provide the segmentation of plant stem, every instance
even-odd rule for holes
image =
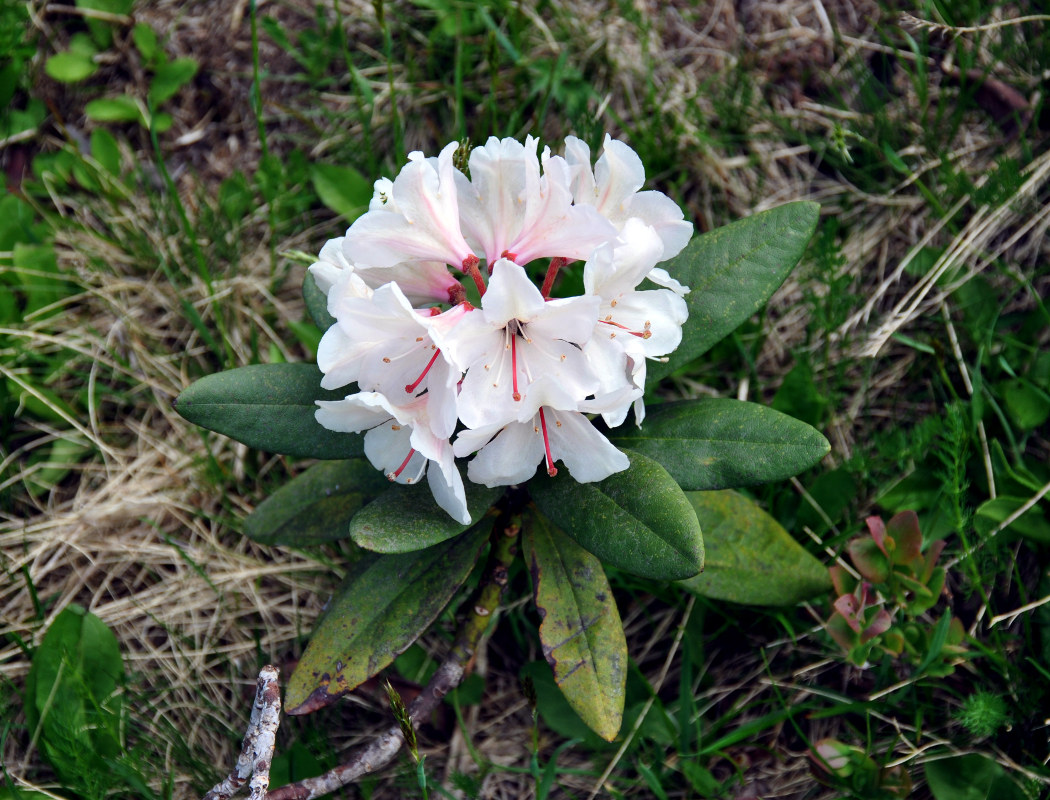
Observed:
[[[499,602],[507,582],[509,568],[517,550],[517,542],[520,529],[520,515],[504,512],[496,520],[493,529],[485,582],[472,600],[468,601],[466,617],[461,626],[451,651],[424,689],[408,709],[410,721],[416,729],[431,713],[444,696],[459,685],[472,668],[478,645]],[[404,738],[399,726],[394,724],[372,742],[353,753],[347,761],[322,775],[275,789],[267,795],[267,800],[312,800],[373,772],[389,763],[401,749]]]

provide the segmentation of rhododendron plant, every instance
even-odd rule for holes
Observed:
[[[305,713],[330,703],[387,666],[437,618],[487,547],[487,576],[467,606],[465,625],[432,687],[406,713],[410,726],[465,673],[501,593],[519,540],[530,567],[544,652],[569,703],[597,733],[613,740],[621,725],[628,660],[623,630],[603,564],[656,580],[680,580],[688,592],[725,592],[700,580],[705,551],[698,516],[705,492],[787,478],[812,465],[829,451],[825,438],[810,426],[760,405],[720,397],[659,403],[651,389],[673,371],[688,365],[760,308],[799,260],[817,222],[816,204],[794,202],[696,237],[680,206],[660,191],[646,190],[643,163],[627,144],[607,136],[595,163],[585,141],[568,136],[559,155],[535,140],[491,139],[471,150],[449,143],[434,158],[415,151],[393,178],[380,178],[347,231],[323,244],[303,283],[307,309],[323,332],[315,363],[251,365],[201,378],[179,397],[176,408],[187,418],[252,446],[296,457],[321,459],[263,502],[246,522],[246,533],[261,543],[304,545],[348,536],[363,550],[317,628],[287,688],[290,713]],[[727,576],[744,603],[761,570],[749,565],[769,552],[795,553],[770,526],[740,525],[734,534],[740,580]],[[750,598],[751,603],[792,602],[812,591],[788,576]],[[731,508],[752,506],[740,496]]]

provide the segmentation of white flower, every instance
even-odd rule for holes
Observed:
[[[347,232],[343,249],[349,261],[377,268],[391,267],[406,261],[435,261],[461,268],[474,256],[460,229],[458,200],[452,158],[458,144],[452,143],[444,148],[436,159],[427,159],[418,151],[409,154],[410,160],[388,188],[384,185],[382,196],[388,191],[392,202],[372,202],[376,206],[357,219]]]
[[[535,379],[543,375],[556,379],[571,395],[581,400],[589,396],[597,387],[597,380],[588,367],[579,346],[590,338],[595,326],[599,302],[597,297],[585,296],[545,301],[522,267],[502,258],[496,262],[481,308],[467,314],[453,327],[433,333],[435,341],[456,367],[465,372],[458,401],[459,417],[464,424],[473,428],[516,419]]]
[[[459,521],[468,520],[463,485],[454,458],[470,456],[468,479],[493,487],[530,480],[540,462],[552,476],[561,462],[578,482],[598,481],[629,466],[629,460],[596,429],[587,415],[600,414],[611,427],[622,423],[633,404],[640,425],[647,359],[665,356],[679,344],[688,311],[682,296],[689,291],[657,264],[682,250],[693,230],[676,205],[660,192],[640,191],[646,177],[640,159],[627,145],[607,137],[602,155],[592,169],[589,148],[577,138],[567,137],[565,157],[555,156],[530,136],[523,142],[493,138],[470,153],[468,177],[453,167],[454,142],[433,159],[416,152],[394,179],[376,180],[371,206],[342,237],[328,241],[311,270],[336,322],[324,335],[317,352],[325,389],[357,384],[359,392],[336,402],[318,402],[317,421],[334,431],[365,431],[365,455],[393,480],[418,483],[425,471],[437,502]],[[550,299],[556,274],[571,261],[584,261],[582,296]],[[532,282],[525,267],[538,258],[551,259],[540,289]],[[481,298],[477,308],[467,301],[462,275],[470,276]],[[638,290],[645,279],[665,288]]]
[[[622,142],[613,139],[607,133],[603,147],[603,152],[592,172],[589,147],[580,139],[570,136],[565,139],[566,159],[573,171],[572,184],[573,197],[576,205],[592,205],[620,230],[629,218],[638,218],[655,229],[663,243],[665,259],[675,256],[685,247],[692,235],[693,225],[683,220],[682,210],[667,195],[654,191],[639,191],[645,182],[644,166],[634,150]]]
[[[450,327],[467,312],[465,308],[457,307],[441,315],[415,311],[396,283],[385,284],[365,297],[352,291],[349,281],[334,286],[329,298],[329,310],[337,322],[324,335],[318,348],[318,366],[325,373],[321,388],[334,389],[356,381],[361,390],[380,392],[398,403],[406,402],[424,392],[430,394],[429,417],[436,435],[447,438],[453,433],[456,423],[456,389],[460,375],[438,349],[430,333],[438,318],[442,327]]]
[[[683,324],[688,316],[688,309],[683,299],[674,291],[667,289],[637,291],[635,287],[647,276],[651,276],[652,267],[662,257],[662,243],[656,231],[636,218],[626,220],[621,236],[598,249],[584,267],[584,284],[587,294],[599,297],[601,301],[595,333],[582,349],[601,382],[601,392],[615,392],[625,379],[639,390],[644,390],[647,358],[657,358],[673,351],[681,341]],[[624,406],[602,414],[608,425],[615,427],[624,421],[628,408]],[[640,425],[644,415],[644,405],[640,397],[635,401],[636,423]]]
[[[469,158],[470,181],[460,173],[456,174],[462,230],[485,257],[490,267],[503,256],[521,265],[540,257],[560,257],[572,260],[586,258],[597,245],[616,233],[615,228],[591,207],[572,205],[568,166],[563,158],[551,156],[549,148],[544,148],[541,165],[536,153],[538,141],[529,135],[524,145],[515,140],[490,138],[485,146],[473,149]]]
[[[402,404],[394,404],[379,392],[360,392],[339,401],[316,401],[319,408],[314,414],[319,424],[333,431],[353,433],[365,431],[364,444],[365,455],[374,466],[384,472],[391,481],[407,484],[418,483],[425,472],[434,497],[438,504],[454,518],[466,526],[471,520],[467,507],[464,487],[449,441],[434,434],[429,420],[428,395],[421,396]]]
[[[454,454],[460,458],[480,450],[468,466],[468,479],[491,487],[522,483],[532,477],[539,463],[544,462],[548,476],[557,474],[556,462],[563,462],[578,482],[598,481],[629,467],[629,460],[601,434],[581,411],[598,412],[601,404],[579,402],[550,376],[544,376],[533,383],[529,398],[522,401],[519,419],[505,424],[495,424],[460,432],[453,445]]]

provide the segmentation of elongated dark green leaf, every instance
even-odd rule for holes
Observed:
[[[683,251],[664,266],[673,277],[692,289],[685,299],[689,309],[689,318],[683,330],[683,341],[665,364],[650,363],[647,383],[653,383],[702,354],[761,308],[798,262],[817,225],[819,206],[812,202],[796,202],[774,208],[695,237]]]
[[[318,328],[325,331],[334,324],[336,320],[327,310],[327,296],[319,287],[312,273],[307,271],[304,278],[302,290],[304,301],[308,311]]]
[[[344,461],[326,461],[315,464],[264,500],[245,521],[245,533],[256,542],[271,545],[305,545],[349,537],[349,521],[365,504],[379,495],[390,486],[385,475],[362,458]]]
[[[602,561],[637,575],[663,580],[683,579],[700,573],[704,564],[704,542],[695,512],[679,486],[661,465],[644,455],[624,450],[630,459],[631,467],[598,483],[578,483],[563,470],[553,479],[541,474],[528,484],[532,496],[540,510],[558,527]]]
[[[648,407],[643,426],[623,425],[608,436],[618,446],[631,448],[660,462],[684,490],[705,490],[744,486],[785,479],[799,473],[816,463],[830,451],[830,445],[821,433],[807,424],[765,406],[729,399],[710,398]]]
[[[600,561],[552,526],[538,514],[532,514],[524,531],[523,542],[533,581],[535,602],[542,621],[539,632],[544,654],[553,669],[556,682],[572,707],[591,729],[610,742],[616,737],[622,722],[628,661],[625,634],[611,590]]]
[[[394,483],[381,495],[356,514],[350,524],[350,534],[356,544],[368,550],[383,553],[401,553],[428,548],[460,533],[468,527],[454,519],[436,503],[428,486],[422,485],[408,486]],[[501,493],[501,489],[493,489],[468,482],[465,487],[467,494],[468,508],[473,523],[477,523]]]
[[[730,490],[705,492],[687,492],[688,497],[705,532],[706,562],[704,573],[680,582],[683,587],[698,595],[754,605],[783,606],[792,605],[831,590],[828,571],[821,562],[805,550],[770,516],[741,494]]]
[[[347,459],[363,455],[362,435],[329,431],[315,420],[316,400],[338,400],[355,391],[353,386],[333,392],[320,389],[321,373],[315,365],[306,363],[282,363],[241,367],[201,378],[179,395],[174,404],[177,411],[186,419],[205,428],[221,433],[255,448],[288,455],[324,459]]]
[[[483,522],[461,536],[427,549],[396,555],[366,554],[354,567],[318,625],[288,685],[285,702],[289,715],[310,713],[331,703],[381,670],[411,645],[438,615],[468,575],[485,541],[490,525]]]

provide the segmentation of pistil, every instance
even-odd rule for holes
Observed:
[[[547,468],[547,472],[550,477],[556,476],[558,471],[554,466],[550,445],[548,431],[542,406],[539,410],[540,425],[544,442],[545,458]]]
[[[413,393],[424,379],[437,359],[440,353],[440,349],[435,348],[435,352],[416,380],[412,383],[405,386],[406,393]]]
[[[486,288],[483,278],[478,267],[480,260],[477,256],[471,254],[464,259],[462,266],[463,271],[471,276],[475,283],[480,295],[484,296]]]
[[[541,294],[544,299],[549,299],[553,286],[553,284],[560,269],[568,263],[567,259],[563,257],[553,257],[550,263],[541,289]]]

